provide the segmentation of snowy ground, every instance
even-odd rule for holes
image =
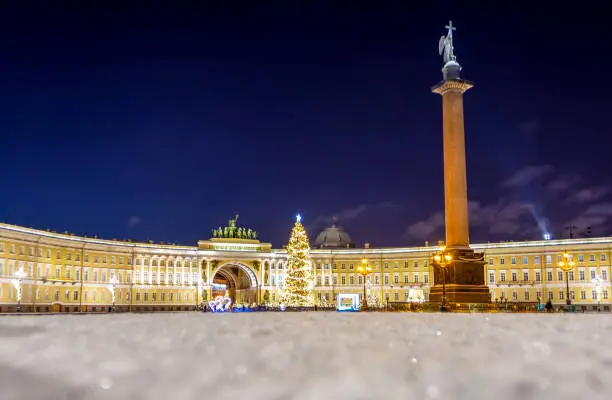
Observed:
[[[608,314],[493,314],[317,313],[170,314],[60,315],[56,316],[0,316],[0,396],[1,400],[72,399],[432,399],[612,399],[612,317]]]

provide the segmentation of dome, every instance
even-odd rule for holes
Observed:
[[[350,248],[354,247],[354,243],[351,240],[350,236],[345,232],[343,228],[333,225],[330,227],[326,228],[321,232],[317,236],[314,242],[314,248]]]

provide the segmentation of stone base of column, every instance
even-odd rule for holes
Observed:
[[[433,303],[442,303],[444,275],[445,272],[446,300],[446,304],[457,303],[490,303],[491,297],[489,288],[485,283],[484,253],[476,253],[469,249],[448,249],[453,257],[453,262],[445,269],[434,263],[434,285],[430,290],[429,301]]]

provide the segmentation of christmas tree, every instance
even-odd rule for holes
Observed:
[[[286,249],[288,258],[281,295],[281,302],[288,306],[314,306],[314,295],[313,291],[314,283],[313,269],[309,253],[310,249],[306,232],[301,222],[301,218],[298,214],[290,239]]]

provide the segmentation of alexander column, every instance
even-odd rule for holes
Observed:
[[[434,263],[434,284],[430,293],[430,302],[442,302],[443,290],[447,303],[490,303],[489,288],[485,285],[484,254],[475,253],[469,245],[468,205],[467,194],[466,161],[463,103],[463,93],[473,87],[472,82],[460,78],[461,67],[456,59],[453,46],[453,32],[456,28],[449,22],[447,35],[440,38],[439,51],[445,63],[442,69],[443,80],[432,88],[432,92],[442,96],[443,116],[443,146],[446,242],[443,251],[446,259],[451,262]]]

